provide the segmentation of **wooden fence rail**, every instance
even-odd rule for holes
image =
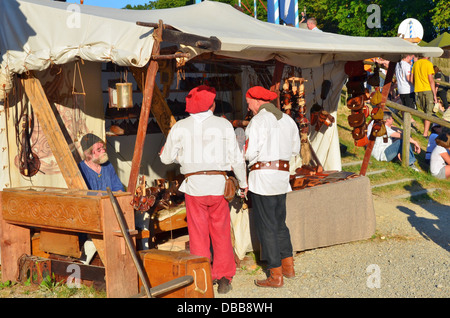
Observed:
[[[429,115],[424,113],[400,104],[387,100],[386,102],[386,106],[390,107],[403,112],[403,131],[402,138],[403,136],[402,151],[402,165],[408,166],[409,162],[409,153],[411,130],[411,115],[414,115],[422,119],[427,120],[433,123],[436,123],[444,127],[450,128],[450,122],[447,121],[435,116]]]

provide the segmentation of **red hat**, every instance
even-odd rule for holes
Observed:
[[[271,91],[264,88],[260,86],[254,86],[247,91],[246,96],[246,97],[259,100],[270,101],[275,99],[278,97],[277,93]]]
[[[203,112],[209,109],[212,105],[216,96],[216,92],[215,88],[204,85],[201,85],[191,90],[186,97],[186,112],[191,113],[196,113]]]

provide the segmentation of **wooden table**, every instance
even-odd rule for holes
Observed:
[[[107,192],[103,191],[77,190],[42,187],[5,188],[0,194],[0,241],[2,265],[2,281],[17,281],[18,269],[17,260],[24,254],[31,255],[31,241],[30,234],[31,228],[71,233],[86,233],[97,238],[97,250],[102,253],[102,260],[105,266],[107,297],[129,297],[138,293],[138,276],[131,255],[128,251]],[[131,205],[132,195],[126,192],[113,193],[120,205],[130,232],[135,232],[134,211]]]

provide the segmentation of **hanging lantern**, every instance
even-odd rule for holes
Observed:
[[[132,93],[133,93],[132,88],[132,83],[116,83],[117,103],[116,107],[119,108],[132,108],[133,106]]]

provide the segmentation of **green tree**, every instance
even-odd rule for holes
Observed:
[[[433,13],[432,22],[436,28],[438,33],[446,32],[450,31],[450,2],[447,0],[432,0],[435,4],[435,6],[432,10]]]

